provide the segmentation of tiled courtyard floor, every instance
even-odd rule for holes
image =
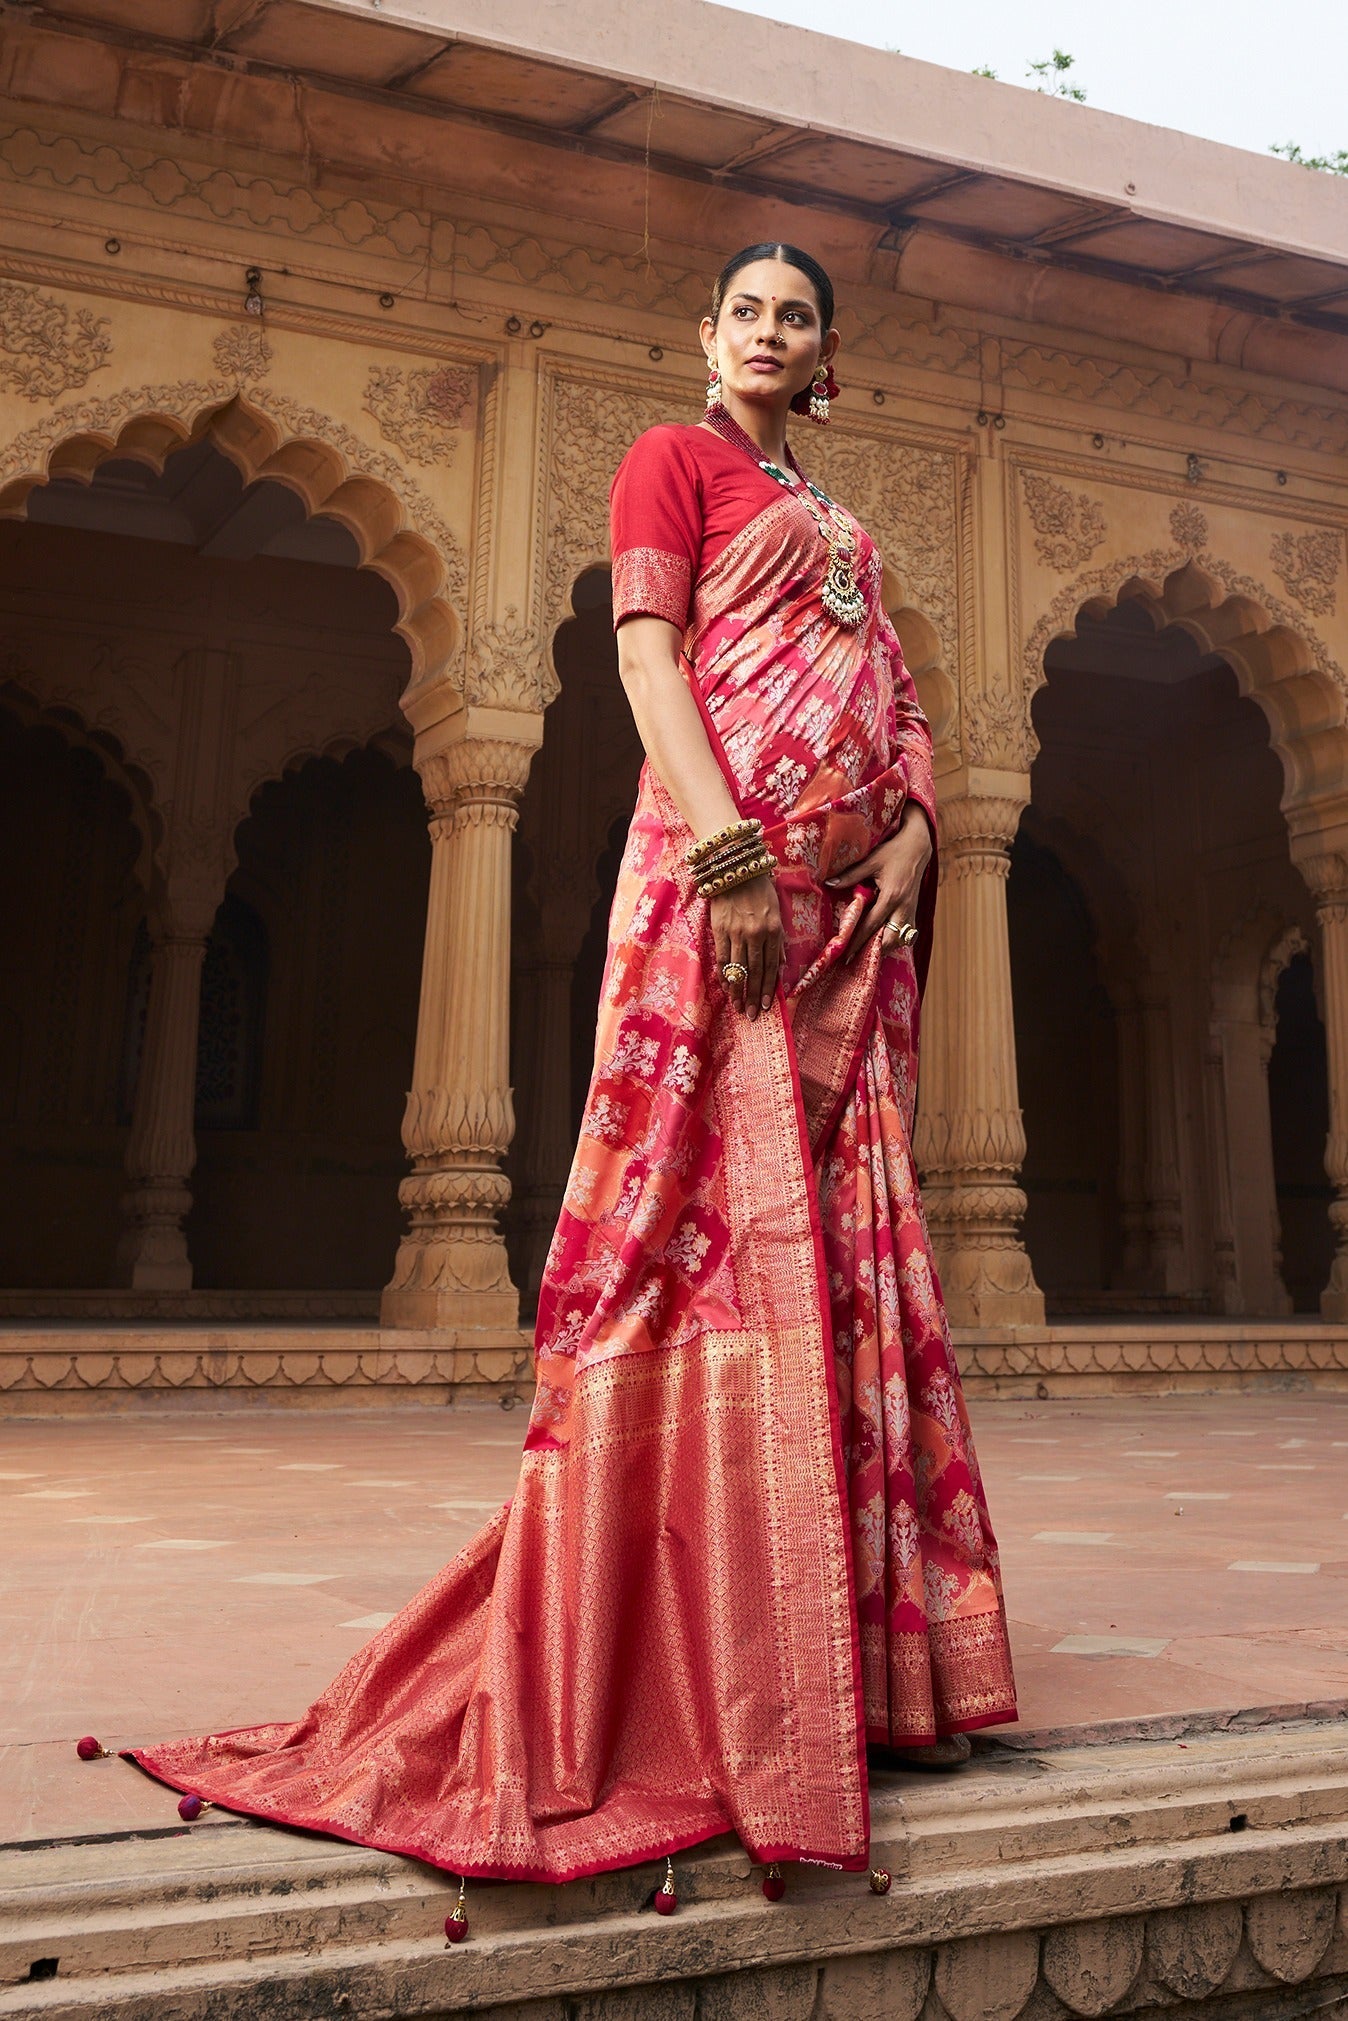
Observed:
[[[0,1487],[4,1542],[0,1602],[0,1842],[176,1824],[171,1796],[119,1762],[78,1763],[71,1741],[90,1730],[111,1746],[298,1715],[352,1651],[472,1535],[511,1490],[526,1418],[522,1410],[311,1412],[253,1407],[220,1413],[0,1422]],[[978,1446],[1002,1548],[1025,1729],[1209,1709],[1236,1709],[1348,1698],[1348,1395],[1274,1394],[973,1404]]]

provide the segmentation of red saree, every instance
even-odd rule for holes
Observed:
[[[808,511],[718,437],[693,428],[652,430],[631,452],[615,489],[614,619],[646,611],[684,625],[688,674],[739,807],[761,818],[775,852],[788,955],[776,1006],[751,1023],[726,1002],[703,903],[683,862],[690,832],[646,767],[614,899],[591,1090],[537,1313],[537,1393],[514,1500],[343,1671],[302,1719],[136,1751],[150,1773],[229,1808],[416,1856],[459,1874],[560,1881],[663,1855],[732,1829],[755,1859],[867,1865],[866,1741],[915,1742],[1016,1717],[996,1558],[910,1154],[919,981],[911,954],[874,937],[853,964],[839,957],[866,890],[836,895],[822,881],[890,833],[910,795],[934,815],[929,736],[880,597],[881,559],[858,527],[867,622],[846,632],[821,611],[824,547]]]

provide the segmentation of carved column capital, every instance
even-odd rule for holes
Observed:
[[[434,822],[450,824],[498,822],[512,829],[517,821],[519,799],[527,779],[536,746],[501,737],[472,737],[414,760]]]
[[[937,813],[943,876],[961,878],[970,875],[991,875],[1005,878],[1009,871],[1008,849],[1016,834],[1026,801],[1013,796],[971,796],[939,802]]]
[[[236,860],[232,826],[180,817],[171,804],[166,811],[166,830],[156,867],[157,875],[151,905],[150,930],[156,944],[207,939]]]
[[[1348,916],[1348,859],[1338,853],[1326,852],[1297,857],[1297,867],[1316,901],[1317,914],[1322,924],[1341,921]]]

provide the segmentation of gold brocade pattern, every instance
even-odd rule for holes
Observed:
[[[691,582],[691,565],[687,557],[651,547],[636,547],[620,552],[614,559],[612,571],[612,604],[615,624],[632,615],[643,614],[663,618],[683,629],[687,620]]]
[[[560,1881],[663,1855],[732,1829],[752,1858],[867,1866],[866,1739],[1009,1718],[1014,1706],[992,1543],[911,1169],[917,986],[913,957],[872,940],[863,961],[841,960],[865,892],[838,894],[826,880],[891,832],[911,795],[932,807],[930,739],[880,599],[881,561],[858,528],[858,570],[869,618],[852,632],[822,611],[817,530],[796,500],[783,497],[732,542],[699,582],[685,650],[712,741],[742,815],[760,820],[775,855],[787,953],[777,1002],[752,1023],[727,1002],[708,914],[684,858],[693,836],[646,767],[614,898],[590,1092],[538,1303],[536,1394],[515,1498],[346,1668],[300,1721],[157,1746],[136,1756],[152,1773],[234,1809],[419,1857],[456,1873]],[[670,600],[677,572],[628,554],[614,605],[684,620]]]

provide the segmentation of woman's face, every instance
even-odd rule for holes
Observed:
[[[822,329],[818,300],[808,275],[778,259],[763,259],[738,270],[730,283],[716,323],[705,317],[700,328],[707,359],[719,366],[723,388],[746,400],[786,405],[810,384],[821,361],[828,363],[837,348],[839,333]]]

